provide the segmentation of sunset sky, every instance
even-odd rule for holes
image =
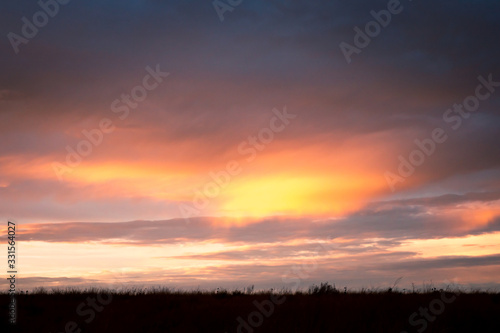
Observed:
[[[82,286],[163,285],[178,288],[303,288],[326,281],[350,288],[386,288],[401,276],[400,288],[428,283],[500,289],[500,26],[498,1],[402,0],[389,21],[367,40],[355,35],[392,1],[245,0],[221,14],[212,1],[114,0],[74,0],[61,5],[30,39],[23,37],[23,25],[43,10],[36,1],[10,1],[0,4],[2,41],[0,45],[0,215],[2,235],[6,235],[7,220],[17,222],[18,288]],[[358,50],[345,57],[345,44]],[[6,247],[0,257],[6,261]]]

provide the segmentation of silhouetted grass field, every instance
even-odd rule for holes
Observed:
[[[466,332],[500,332],[500,293],[491,293],[476,291],[440,290],[412,292],[394,290],[345,292],[326,284],[310,287],[308,292],[292,292],[214,291],[196,291],[186,292],[172,291],[165,288],[117,291],[102,289],[76,290],[36,290],[29,294],[16,294],[17,310],[17,324],[11,325],[8,321],[8,305],[11,299],[8,294],[0,294],[4,310],[0,332],[72,333],[83,332],[279,332]]]

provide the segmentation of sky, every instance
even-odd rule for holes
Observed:
[[[458,284],[472,288],[500,289],[500,88],[499,1],[473,0],[309,1],[280,0],[204,1],[119,0],[22,1],[0,3],[0,215],[2,235],[7,235],[7,221],[16,223],[16,260],[19,288],[164,285],[174,288],[266,288],[307,289],[312,283],[329,282],[352,289],[388,287],[401,277],[399,287]]]

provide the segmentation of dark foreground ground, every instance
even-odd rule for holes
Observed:
[[[466,332],[500,332],[500,293],[463,293],[447,292],[417,293],[377,292],[360,293],[324,292],[281,295],[266,293],[175,293],[162,292],[150,293],[132,292],[109,295],[105,292],[90,292],[75,292],[17,295],[17,323],[14,327],[8,323],[8,313],[9,295],[0,295],[3,315],[0,327],[0,332],[46,333],[109,332],[305,332]]]

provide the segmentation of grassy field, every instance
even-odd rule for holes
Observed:
[[[4,293],[0,297],[4,310],[0,332],[74,333],[84,332],[286,332],[496,332],[500,329],[500,293],[493,293],[451,290],[436,290],[423,292],[391,291],[370,291],[346,292],[338,290],[327,284],[310,288],[308,292],[275,292],[209,291],[176,292],[165,289],[113,291],[93,289],[87,290],[36,290],[29,294],[16,295],[17,309],[17,324],[11,325],[8,321],[8,308],[10,296]]]

